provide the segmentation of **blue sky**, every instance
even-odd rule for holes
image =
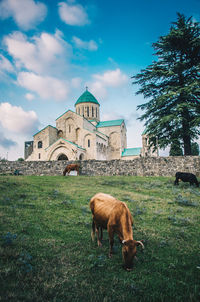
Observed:
[[[74,110],[74,105],[79,96],[84,92],[86,85],[98,100],[101,106],[101,120],[124,118],[127,126],[128,147],[141,147],[141,134],[144,128],[142,123],[136,119],[140,113],[135,108],[144,101],[142,96],[134,96],[137,88],[132,85],[131,77],[150,64],[157,58],[153,54],[152,43],[157,41],[160,36],[168,33],[172,22],[177,20],[177,12],[183,13],[188,17],[192,16],[196,21],[200,21],[200,0],[187,0],[145,0],[141,1],[129,0],[120,1],[116,0],[70,0],[66,1],[48,0],[44,1],[26,0],[0,0],[0,156],[13,160],[23,156],[25,140],[32,140],[32,135],[50,123],[54,127],[56,118],[69,109]]]

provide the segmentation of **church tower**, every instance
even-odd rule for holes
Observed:
[[[100,120],[100,111],[99,109],[100,105],[99,103],[93,95],[89,92],[87,87],[86,86],[86,91],[79,97],[75,104],[76,112],[78,114],[82,116],[91,121],[94,121],[98,123]]]

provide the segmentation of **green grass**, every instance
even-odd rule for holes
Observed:
[[[0,176],[0,301],[37,301],[46,302],[89,301],[93,302],[130,301],[200,301],[200,221],[199,217],[200,207],[200,188],[190,187],[188,183],[181,183],[178,188],[173,185],[174,178],[160,177],[135,177],[131,176],[93,177],[29,176]],[[115,239],[114,254],[112,258],[108,258],[109,245],[107,232],[104,231],[103,247],[98,249],[96,241],[92,242],[90,237],[91,227],[91,215],[89,207],[89,200],[96,192],[102,192],[110,194],[119,199],[126,202],[133,215],[134,221],[134,239],[139,240],[143,239],[145,248],[143,252],[138,248],[138,261],[134,263],[134,269],[130,272],[123,270],[122,265],[121,246],[117,238]]]

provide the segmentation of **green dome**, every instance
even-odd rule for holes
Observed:
[[[78,98],[78,99],[75,104],[76,105],[82,103],[94,103],[100,105],[94,96],[87,90]]]

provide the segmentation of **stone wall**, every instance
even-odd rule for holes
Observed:
[[[81,175],[125,175],[148,176],[174,176],[177,171],[186,172],[190,172],[196,174],[196,176],[200,177],[200,156],[184,156],[182,157],[156,157],[136,158],[129,161],[118,160],[104,161],[91,160],[81,161]],[[0,164],[0,174],[13,174],[16,169],[20,171],[21,174],[26,175],[61,175],[64,169],[67,164],[71,163],[71,161],[26,161],[22,162],[14,161],[2,161]]]

